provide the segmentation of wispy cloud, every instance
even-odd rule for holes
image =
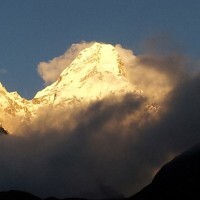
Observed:
[[[51,60],[47,62],[40,62],[38,66],[37,70],[42,79],[44,80],[46,85],[50,84],[56,81],[58,78],[60,74],[76,57],[80,52],[82,50],[92,45],[94,43],[92,42],[79,42],[81,43],[74,44],[62,55],[58,57],[56,57]]]
[[[0,74],[6,74],[7,72],[7,70],[5,69],[0,68]]]

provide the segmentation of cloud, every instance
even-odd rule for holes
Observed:
[[[128,68],[128,74],[131,81],[143,89],[144,93],[141,97],[130,94],[120,97],[108,97],[89,106],[84,106],[71,109],[47,108],[41,111],[38,117],[31,126],[24,124],[16,130],[21,134],[0,137],[0,161],[1,165],[0,182],[0,190],[16,189],[28,191],[41,196],[75,197],[100,198],[118,197],[122,195],[128,196],[133,194],[150,182],[154,174],[163,164],[182,151],[199,142],[200,138],[200,127],[199,123],[200,115],[200,76],[199,72],[191,74],[185,69],[188,63],[185,57],[175,53],[166,55],[146,54],[136,56],[129,50],[124,49],[118,44],[118,50]],[[156,112],[148,111],[148,105],[154,102],[162,107]]]
[[[114,102],[109,99],[95,103],[88,108],[84,108],[69,119],[66,115],[66,111],[56,110],[54,115],[47,115],[47,113],[42,113],[40,117],[30,128],[24,125],[23,130],[24,134],[17,136],[12,135],[8,137],[1,137],[0,144],[0,161],[4,172],[0,176],[1,189],[7,189],[11,187],[22,190],[30,191],[36,194],[43,195],[73,196],[75,195],[85,197],[109,197],[109,191],[119,190],[110,183],[115,179],[115,174],[118,174],[118,166],[113,171],[114,163],[111,161],[118,162],[125,153],[116,147],[120,145],[123,136],[121,132],[120,134],[112,132],[115,126],[118,126],[119,130],[123,128],[116,124],[119,120],[124,121],[123,118],[131,113],[136,111],[143,101],[128,95],[122,99],[116,99]],[[56,125],[52,123],[56,115],[61,118]],[[67,125],[72,123],[76,125],[71,127]],[[42,124],[38,123],[42,121]]]
[[[5,69],[0,69],[0,76],[2,74],[6,74],[7,72],[7,70]]]
[[[117,44],[115,47],[122,59],[126,67],[127,72],[127,76],[134,86],[137,86],[137,88],[142,90],[147,97],[150,102],[148,103],[161,103],[172,89],[179,80],[184,74],[186,62],[186,58],[183,56],[175,53],[167,55],[162,55],[145,53],[141,55],[135,56],[133,52],[128,49],[124,49],[121,45]]]
[[[58,78],[61,72],[73,61],[82,50],[92,45],[94,43],[92,42],[83,42],[85,41],[75,44],[71,44],[73,45],[62,55],[54,58],[48,62],[40,62],[38,66],[37,70],[42,79],[44,80],[46,85],[50,84],[56,81]]]

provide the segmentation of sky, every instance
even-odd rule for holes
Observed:
[[[99,0],[91,1],[93,0],[68,0],[66,1],[62,0],[58,1],[52,0],[22,0],[18,1],[12,0],[1,0],[0,7],[0,80],[8,91],[18,91],[21,96],[31,99],[36,93],[44,87],[44,82],[38,74],[37,69],[40,62],[46,62],[56,57],[61,55],[74,43],[94,41],[116,44],[120,44],[124,47],[133,50],[135,54],[143,53],[145,41],[160,34],[164,34],[169,35],[182,50],[188,55],[196,59],[200,58],[199,57],[200,48],[199,44],[200,24],[199,20],[200,16],[200,4],[198,0],[171,0],[167,1],[161,0],[126,0],[122,1],[116,0],[103,1]]]

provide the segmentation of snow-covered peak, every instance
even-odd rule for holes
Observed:
[[[115,48],[115,47],[109,44],[97,43],[96,41],[92,46],[85,49],[81,51],[74,61],[68,66],[64,70],[60,75],[59,79],[54,83],[36,94],[35,99],[45,99],[49,102],[55,104],[60,104],[60,102],[68,103],[73,104],[79,102],[89,102],[94,100],[101,99],[109,95],[114,94],[118,95],[123,94],[130,92],[137,92],[136,87],[132,85],[126,78],[125,73],[125,67],[123,62]]]
[[[89,64],[91,69],[92,67],[93,69],[94,65],[99,68],[97,69],[102,72],[110,72],[116,75],[118,75],[121,68],[123,64],[121,59],[115,48],[111,45],[109,44],[97,43],[97,42],[92,45],[92,46],[81,51],[77,57],[71,64],[71,65],[62,72],[61,75],[62,76],[66,75],[69,71],[75,71],[75,72],[79,71],[81,65],[85,64],[83,65]]]

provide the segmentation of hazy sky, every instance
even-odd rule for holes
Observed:
[[[198,58],[200,47],[200,20],[200,4],[198,0],[150,0],[111,0],[107,1],[97,0],[68,0],[64,1],[48,0],[0,0],[0,80],[10,92],[16,90],[24,97],[31,98],[38,90],[43,88],[43,80],[37,75],[37,65],[42,61],[47,61],[57,56],[61,55],[69,48],[72,43],[77,43],[83,40],[88,42],[94,40],[114,44],[118,43],[127,48],[131,49],[136,53],[141,52],[141,44],[148,38],[160,33],[165,33],[169,34],[179,43],[188,54]]]

